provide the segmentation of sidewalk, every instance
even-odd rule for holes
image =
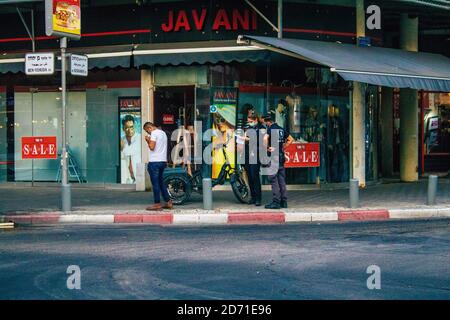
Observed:
[[[436,206],[425,206],[427,193],[427,180],[422,180],[416,183],[389,183],[370,186],[360,192],[360,208],[351,211],[348,207],[348,189],[289,190],[289,208],[280,210],[266,210],[263,206],[259,207],[237,203],[231,191],[221,191],[217,190],[213,192],[214,210],[208,211],[202,209],[202,196],[194,193],[190,202],[182,206],[177,206],[173,209],[154,213],[144,210],[152,201],[152,192],[97,188],[72,188],[72,200],[73,212],[66,214],[59,212],[60,192],[59,187],[24,187],[0,185],[0,213],[4,221],[29,222],[33,223],[44,222],[152,223],[160,224],[195,223],[277,223],[307,221],[362,220],[376,220],[394,218],[413,218],[450,217],[450,179],[442,177],[439,181],[437,202]],[[271,195],[270,191],[263,191],[263,203],[270,202]]]

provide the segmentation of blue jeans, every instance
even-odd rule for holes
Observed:
[[[167,188],[163,182],[163,174],[165,167],[166,169],[167,163],[165,162],[149,162],[147,168],[150,176],[154,197],[154,203],[161,203],[160,196],[161,193],[165,202],[169,202],[170,198]]]

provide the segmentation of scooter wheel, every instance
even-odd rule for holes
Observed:
[[[180,175],[171,175],[164,177],[163,181],[166,186],[171,199],[174,204],[179,205],[185,203],[190,197],[192,191],[192,187],[190,181],[186,176]]]
[[[238,201],[242,203],[249,203],[251,197],[250,196],[249,188],[246,184],[242,177],[233,173],[230,177],[230,183],[234,194]]]

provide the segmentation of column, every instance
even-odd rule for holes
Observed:
[[[406,182],[418,181],[418,139],[419,135],[418,128],[418,103],[417,90],[406,88],[400,90],[400,180]],[[411,51],[418,51],[418,17],[412,17],[407,14],[402,14],[400,21],[400,45],[401,49]]]
[[[381,155],[382,177],[391,177],[393,174],[393,89],[389,87],[382,87],[381,100],[381,113],[380,117],[381,123]]]
[[[365,187],[366,183],[365,170],[365,123],[365,85],[359,82],[353,82],[352,101],[352,120],[351,118],[352,124],[351,140],[352,150],[351,162],[352,168],[352,178],[359,180],[360,187]],[[356,27],[357,37],[365,36],[365,15],[364,0],[356,0]]]
[[[141,109],[142,125],[146,122],[150,121],[151,122],[153,121],[154,107],[154,101],[153,96],[154,90],[153,73],[153,69],[145,69],[141,71]],[[148,147],[147,143],[144,138],[146,133],[140,128],[142,130],[141,153],[141,163],[137,165],[136,191],[144,191],[150,189],[151,184],[149,176],[146,169],[146,165],[148,161]]]

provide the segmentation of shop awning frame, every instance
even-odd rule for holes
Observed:
[[[253,36],[239,36],[237,44],[259,46],[264,49],[273,51],[317,64],[329,67],[331,71],[337,73],[348,81],[356,81],[376,85],[398,88],[408,88],[428,90],[433,91],[450,92],[450,59],[442,55],[422,52],[411,52],[398,49],[375,47],[359,47],[350,44],[294,39],[283,39]]]
[[[234,61],[239,62],[251,61],[254,62],[263,60],[268,61],[271,54],[257,46],[243,46],[237,45],[235,41],[222,40],[224,41],[206,41],[192,42],[170,43],[161,43],[143,44],[137,45],[133,51],[134,61],[135,67],[153,66],[158,65],[164,66],[167,65],[181,65],[202,64],[209,63],[214,64],[222,62],[229,63]]]
[[[254,62],[261,61],[269,61],[270,57],[270,52],[257,46],[245,46],[237,45],[235,41],[209,41],[182,43],[159,43],[86,48],[68,48],[68,53],[86,54],[89,59],[89,69],[100,68],[98,69],[119,67],[128,68],[133,67],[142,68],[146,66],[164,65],[186,65],[212,63],[210,64],[250,61]],[[25,54],[7,54],[0,58],[0,74],[10,72],[15,73],[24,72]],[[55,52],[56,56],[60,55],[58,50],[46,50],[46,52]]]

